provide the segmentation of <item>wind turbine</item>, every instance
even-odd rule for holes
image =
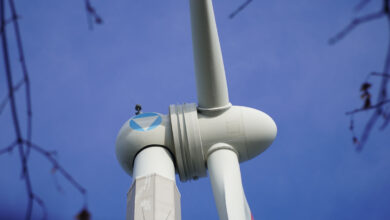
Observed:
[[[127,205],[127,219],[168,219],[177,220],[181,219],[180,196],[175,183],[175,172],[179,175],[182,182],[207,176],[208,170],[220,220],[248,220],[253,219],[242,185],[239,163],[246,161],[260,154],[272,143],[276,136],[277,130],[275,123],[268,115],[256,109],[240,106],[234,106],[229,102],[226,78],[212,4],[212,0],[190,0],[191,21],[195,66],[198,104],[169,105],[169,115],[164,115],[157,113],[144,113],[138,114],[125,122],[118,134],[116,145],[116,154],[119,162],[125,171],[132,175],[133,182],[128,194]]]

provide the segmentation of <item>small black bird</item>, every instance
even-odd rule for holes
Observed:
[[[135,114],[138,115],[141,113],[142,107],[140,104],[136,104],[135,108],[136,112]]]

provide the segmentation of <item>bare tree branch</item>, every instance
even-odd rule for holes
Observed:
[[[388,43],[388,44],[386,60],[385,61],[384,67],[383,74],[380,91],[380,95],[378,99],[379,101],[383,101],[388,98],[387,97],[387,87],[390,77],[388,77],[390,72],[390,39]],[[384,10],[387,16],[388,26],[389,31],[390,29],[390,0],[384,0]],[[382,131],[389,123],[390,122],[389,111],[385,111],[386,112],[383,112],[384,119],[385,121],[381,127]]]
[[[357,142],[356,150],[359,151],[357,152],[361,151],[366,142],[368,138],[370,133],[371,133],[373,127],[380,115],[380,111],[378,108],[373,114],[369,120],[366,124],[366,125],[360,139],[361,140]]]
[[[369,136],[371,132],[373,127],[377,122],[381,115],[383,116],[384,122],[380,129],[384,129],[390,122],[389,110],[390,108],[387,90],[388,83],[390,78],[390,38],[388,42],[387,54],[385,59],[384,64],[383,72],[379,73],[377,72],[373,72],[367,77],[366,81],[362,84],[361,91],[362,93],[361,97],[364,101],[364,107],[347,112],[346,113],[347,115],[351,115],[351,122],[350,129],[353,135],[353,143],[356,144],[356,150],[361,151]],[[383,0],[383,3],[381,11],[360,17],[356,18],[346,27],[336,35],[328,41],[331,45],[337,42],[342,39],[348,34],[356,27],[361,24],[383,17],[387,17],[388,27],[390,31],[390,0]],[[359,141],[357,138],[354,131],[354,120],[352,116],[357,113],[371,110],[375,110],[366,124]],[[376,103],[375,105],[371,105],[371,95],[369,91],[371,85],[368,81],[369,76],[381,76],[381,83]],[[370,0],[366,1],[362,0],[358,6],[358,8],[364,7]]]
[[[380,89],[380,93],[378,98],[378,102],[381,102],[387,99],[387,86],[389,79],[388,77],[382,77],[382,80]],[[383,72],[384,73],[389,74],[390,72],[390,37],[388,43],[387,53],[384,65]],[[387,12],[386,17],[387,15],[388,26],[389,31],[390,29],[390,12]],[[388,8],[388,3],[390,0],[385,0],[386,3],[387,1],[387,6]]]
[[[52,163],[53,167],[53,169],[57,170],[74,186],[79,192],[85,196],[86,196],[86,189],[72,177],[58,162],[53,156],[54,155],[57,153],[54,151],[48,151],[41,147],[36,144],[27,141],[27,140],[23,142],[29,145],[32,149],[38,152],[42,155],[46,157],[46,159],[50,161]]]
[[[372,72],[371,75],[376,76],[385,77],[390,78],[390,74],[386,73],[384,73]]]
[[[382,80],[377,102],[377,104],[372,106],[360,108],[346,113],[348,115],[352,115],[361,112],[369,110],[376,109],[375,110],[368,122],[367,122],[360,139],[360,141],[356,141],[356,150],[361,151],[369,136],[375,123],[376,123],[379,118],[382,114],[384,117],[384,122],[380,129],[382,130],[388,125],[390,121],[390,117],[389,117],[387,112],[384,112],[383,107],[389,103],[390,103],[390,99],[387,99],[387,87],[389,78],[387,73],[390,71],[390,39],[388,43],[387,55],[385,60],[384,69],[383,73],[370,73],[373,75],[382,76]],[[390,15],[387,13],[389,28],[390,31]]]
[[[379,108],[388,103],[390,103],[390,98],[389,100],[385,100],[381,102],[376,104],[377,105],[373,105],[369,107],[356,109],[345,113],[346,115],[350,115],[365,111],[366,111]]]
[[[365,7],[371,0],[361,0],[355,7],[355,11],[359,11]]]
[[[9,100],[9,94],[7,94],[7,96],[3,98],[3,99],[0,104],[0,114],[2,113],[7,104]],[[23,78],[22,80],[21,80],[14,86],[13,91],[15,92],[19,90],[20,88],[24,83],[25,82]]]
[[[7,40],[5,16],[5,4],[4,0],[0,0],[0,11],[1,15],[0,22],[1,28],[0,26],[0,31],[2,42],[2,49],[3,53],[4,65],[6,76],[8,89],[9,99],[14,127],[20,158],[22,166],[22,173],[26,188],[28,197],[28,201],[26,214],[25,219],[31,219],[31,215],[32,211],[34,198],[33,193],[29,171],[27,163],[27,159],[23,147],[22,136],[20,128],[19,119],[17,113],[17,109],[14,95],[14,91],[11,68],[9,58],[8,44]]]
[[[33,194],[33,198],[36,202],[41,208],[43,213],[42,219],[47,219],[48,215],[47,217],[47,210],[45,205],[42,199],[35,194]]]
[[[4,97],[0,104],[0,115],[2,113],[6,106],[9,100],[9,95],[5,96],[7,97]]]
[[[15,35],[17,47],[19,55],[19,59],[22,69],[22,71],[24,79],[23,79],[25,86],[25,98],[26,102],[27,120],[27,139],[30,143],[32,136],[32,114],[31,93],[29,75],[25,59],[22,41],[20,31],[17,12],[15,7],[14,0],[9,0],[9,4],[10,6]],[[31,148],[27,147],[26,156],[28,159],[30,149]]]
[[[29,75],[25,59],[23,48],[21,35],[18,21],[19,17],[15,7],[14,0],[9,0],[9,4],[12,17],[6,21],[5,17],[5,0],[0,0],[0,27],[1,45],[3,54],[4,66],[8,91],[7,95],[0,104],[0,114],[9,102],[15,135],[15,141],[8,146],[0,150],[0,155],[11,151],[16,148],[18,149],[22,168],[21,176],[25,184],[27,196],[27,206],[25,216],[26,220],[32,219],[33,205],[34,202],[42,208],[43,215],[43,219],[47,219],[47,213],[45,205],[42,199],[34,193],[30,176],[30,173],[28,165],[28,157],[32,149],[47,158],[52,164],[54,169],[60,173],[68,181],[84,196],[84,210],[87,210],[87,194],[86,189],[79,184],[58,162],[55,158],[55,152],[47,151],[35,144],[33,146],[31,141],[32,133],[32,116],[31,93]],[[21,67],[22,67],[23,79],[14,85],[8,46],[8,42],[6,30],[6,25],[13,23],[15,34],[15,39]],[[26,112],[27,118],[27,126],[26,139],[24,139],[21,130],[21,125],[19,120],[15,94],[23,85],[25,85]],[[89,0],[85,0],[87,5],[87,13],[95,18],[95,23],[101,23],[101,19],[96,13],[94,9],[89,2]]]
[[[19,80],[19,81],[13,88],[14,91],[18,91],[25,82],[25,81],[26,80],[23,79]]]
[[[331,44],[331,45],[336,43],[342,39],[348,34],[355,28],[359,25],[373,20],[378,19],[384,16],[385,14],[382,10],[381,11],[370,14],[360,17],[353,19],[349,25],[348,25],[333,37],[329,39],[329,44]]]
[[[390,125],[390,106],[389,104],[385,110],[384,109],[382,114],[384,121],[382,125],[381,124],[380,130],[384,130],[388,125],[389,123]]]
[[[102,24],[103,22],[102,18],[98,15],[95,9],[90,2],[90,0],[83,0],[85,1],[85,5],[87,13],[87,19],[89,26],[89,27],[92,31],[94,23],[95,24]]]
[[[9,152],[7,153],[12,152],[13,149],[17,146],[17,142],[15,141],[8,146],[2,149],[0,149],[0,155]]]
[[[247,1],[242,4],[234,11],[229,15],[229,18],[232,19],[243,10],[254,0],[245,0]]]

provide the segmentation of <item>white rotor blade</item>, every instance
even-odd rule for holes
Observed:
[[[193,46],[195,65],[196,78],[198,101],[198,108],[207,110],[208,109],[216,109],[230,106],[229,98],[224,67],[217,29],[212,4],[212,0],[190,0],[191,15],[192,33]]]
[[[220,220],[251,220],[252,216],[242,187],[241,176],[237,154],[231,150],[227,149],[219,149],[209,155],[207,162],[213,192]]]

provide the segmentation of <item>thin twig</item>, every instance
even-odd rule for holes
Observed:
[[[93,24],[102,24],[103,22],[102,18],[97,13],[95,9],[90,2],[90,0],[85,0],[85,5],[87,13],[87,19],[89,26],[89,27],[92,31],[93,27]]]
[[[381,10],[381,11],[370,14],[360,17],[353,19],[349,25],[348,25],[333,37],[329,39],[329,44],[331,44],[331,45],[336,43],[342,39],[348,34],[355,28],[359,25],[363,23],[367,22],[380,18],[386,14]]]
[[[47,215],[47,210],[45,204],[41,198],[35,194],[32,194],[32,199],[36,201],[37,204],[41,207],[43,215],[42,218],[44,220],[46,220],[48,216]]]
[[[9,153],[12,152],[12,151],[17,145],[18,144],[17,141],[15,141],[6,147],[0,150],[0,155],[5,153]]]
[[[9,95],[5,96],[7,97],[4,97],[0,104],[0,113],[1,115],[6,106],[9,100]]]
[[[0,114],[2,113],[7,104],[9,100],[9,94],[7,94],[7,96],[3,98],[3,99],[0,104]],[[13,89],[14,93],[18,91],[24,83],[25,82],[24,79],[21,79],[14,87]]]
[[[356,113],[370,110],[379,108],[388,103],[390,103],[390,98],[389,100],[385,100],[381,102],[366,108],[361,108],[350,111],[345,113],[347,115],[351,115],[356,114]]]
[[[365,7],[371,0],[361,0],[355,7],[355,11],[359,11]]]
[[[229,15],[229,18],[232,19],[243,10],[254,0],[248,0],[242,4],[234,11]]]
[[[5,17],[5,4],[4,0],[0,0],[0,12],[1,16],[0,21],[0,28],[2,43],[2,49],[3,53],[4,65],[6,76],[9,98],[11,108],[12,118],[14,126],[16,137],[22,168],[22,174],[25,184],[28,196],[28,201],[26,214],[25,219],[27,220],[31,219],[31,217],[33,206],[33,191],[27,163],[27,159],[23,147],[22,136],[20,128],[19,119],[17,114],[17,110],[16,103],[14,95],[14,91],[11,68],[9,57],[8,44],[7,39]]]
[[[31,142],[32,134],[32,114],[31,93],[29,75],[28,71],[24,54],[23,46],[21,36],[18,20],[18,17],[16,9],[14,2],[14,0],[9,0],[10,7],[13,21],[14,29],[19,57],[20,64],[21,64],[25,87],[25,93],[27,120],[27,139],[30,143]],[[28,158],[30,150],[30,149],[27,145],[26,156]]]
[[[58,180],[56,174],[55,176],[56,170],[56,169],[54,166],[52,169],[52,178],[56,187],[57,191],[60,192],[64,192]]]
[[[380,114],[380,110],[378,108],[373,114],[369,120],[366,124],[366,125],[362,134],[360,140],[357,145],[356,149],[358,152],[361,151],[366,142],[368,138],[370,133],[371,133],[373,126],[376,122],[378,119]]]
[[[382,77],[382,79],[379,96],[378,98],[378,102],[381,102],[387,99],[387,86],[389,79],[388,77]],[[390,71],[390,39],[389,37],[388,44],[387,53],[386,58],[384,64],[383,73],[389,73]],[[390,31],[390,12],[387,12],[386,17],[387,15],[388,28]],[[387,8],[388,6],[388,2],[390,2],[390,0],[385,0],[383,1],[387,2]]]
[[[376,76],[385,77],[390,78],[390,74],[386,73],[384,73],[372,72],[371,75]]]
[[[383,111],[382,115],[384,119],[384,121],[382,125],[380,126],[380,130],[384,130],[388,125],[390,122],[390,106],[386,106],[388,107],[384,110]]]
[[[48,151],[41,147],[36,144],[27,141],[27,140],[23,142],[27,144],[32,148],[32,149],[38,152],[42,155],[46,157],[46,159],[50,161],[52,164],[54,169],[58,170],[80,193],[84,195],[86,194],[86,189],[71,176],[58,162],[54,157],[53,155],[55,155],[55,152],[51,151]]]
[[[23,79],[19,80],[19,81],[13,88],[14,92],[18,91],[25,82],[25,81],[26,80]]]
[[[387,76],[390,71],[390,39],[388,42],[387,54],[384,66],[384,70],[383,71],[384,77],[382,77],[381,87],[380,90],[380,94],[378,98],[378,101],[383,101],[387,99],[387,87],[390,77],[387,77]],[[390,31],[390,0],[384,0],[384,10],[386,13],[388,24],[388,28]],[[387,112],[383,112],[384,115],[387,116],[387,118],[385,116],[385,121],[381,127],[382,130],[389,124],[390,120],[388,116],[386,115],[389,113]]]

